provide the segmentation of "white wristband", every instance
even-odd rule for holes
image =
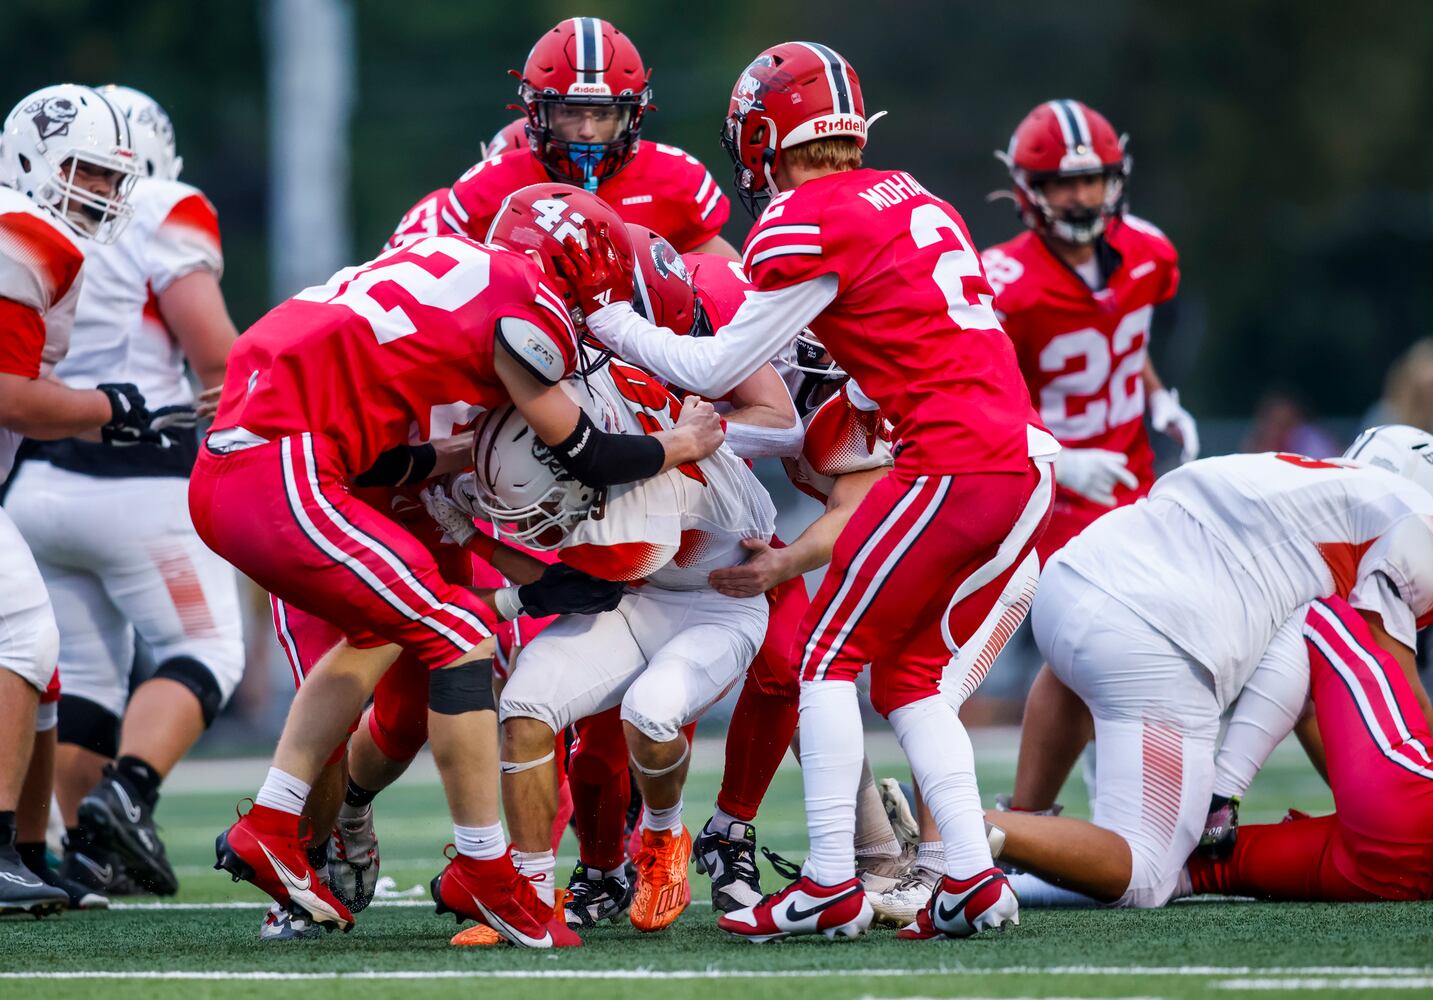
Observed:
[[[522,606],[518,594],[518,586],[510,586],[498,589],[494,593],[495,608],[502,621],[510,621],[522,615]]]

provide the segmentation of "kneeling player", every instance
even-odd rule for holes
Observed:
[[[712,591],[705,582],[711,569],[740,561],[743,538],[770,539],[775,515],[770,500],[748,467],[726,450],[648,481],[598,494],[562,475],[516,413],[494,412],[479,429],[477,472],[481,503],[503,530],[526,544],[561,548],[561,561],[600,578],[637,582],[614,611],[591,618],[561,618],[529,645],[503,693],[499,711],[503,726],[503,791],[518,864],[540,893],[551,892],[554,864],[549,837],[555,804],[554,735],[577,721],[620,705],[627,746],[645,804],[631,921],[639,930],[656,931],[671,924],[691,900],[687,874],[692,842],[682,822],[682,795],[691,748],[681,731],[741,679],[762,641],[768,619],[765,597],[729,598]],[[596,424],[631,430],[669,426],[679,409],[676,399],[645,373],[613,360],[585,385],[567,383]]]
[[[1433,437],[1410,427],[1380,427],[1342,460],[1322,461],[1282,454],[1232,456],[1198,462],[1171,473],[1156,485],[1148,501],[1109,513],[1064,548],[1043,574],[1032,617],[1036,639],[1055,676],[1086,704],[1094,720],[1098,782],[1092,804],[1093,824],[1063,817],[1000,813],[987,816],[1006,836],[1001,858],[1033,873],[1011,879],[1027,904],[1111,902],[1134,907],[1160,907],[1175,894],[1187,858],[1200,838],[1213,784],[1215,748],[1221,714],[1243,692],[1283,623],[1307,602],[1335,594],[1363,612],[1373,628],[1412,648],[1414,623],[1433,616],[1433,493]]]
[[[1280,824],[1242,826],[1228,858],[1213,859],[1197,854],[1189,860],[1190,890],[1285,900],[1361,901],[1431,899],[1433,894],[1433,741],[1411,649],[1372,627],[1345,601],[1337,597],[1313,602],[1284,627],[1281,673],[1304,682],[1294,689],[1301,704],[1306,691],[1312,698],[1337,812],[1323,817],[1297,816]],[[1289,731],[1283,728],[1270,734],[1268,751]]]

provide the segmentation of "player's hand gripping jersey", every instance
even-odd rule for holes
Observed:
[[[673,146],[641,140],[630,161],[619,173],[602,181],[596,193],[627,221],[654,230],[683,252],[697,248],[719,234],[730,213],[729,202],[705,167],[695,158]],[[489,226],[508,194],[529,185],[553,180],[529,148],[521,147],[475,164],[454,183],[440,215],[444,231],[464,233],[479,241],[485,238]]]
[[[1095,290],[1053,254],[1041,236],[1031,230],[983,252],[985,272],[995,293],[995,309],[1013,344],[1032,399],[1046,428],[1066,447],[1103,449],[1129,456],[1128,468],[1140,481],[1133,490],[1121,484],[1114,491],[1116,506],[1146,494],[1154,481],[1153,455],[1144,426],[1145,399],[1144,374],[1153,308],[1174,297],[1180,276],[1175,249],[1161,232],[1143,220],[1127,215],[1110,221],[1104,239],[1113,265],[1101,290]]]
[[[0,372],[33,379],[49,373],[67,352],[80,289],[80,276],[85,256],[33,201],[11,188],[0,186],[0,330]],[[0,427],[0,483],[10,474],[22,435]]]
[[[365,471],[386,449],[444,438],[470,424],[481,411],[508,403],[508,394],[492,368],[494,350],[507,350],[538,379],[551,385],[575,371],[578,341],[567,308],[536,267],[521,255],[454,236],[439,236],[389,250],[367,264],[337,272],[325,285],[307,289],[269,313],[239,339],[231,356],[210,446],[223,450],[226,442],[250,435],[267,441],[308,431],[332,440],[350,476]]]
[[[651,586],[669,590],[705,590],[711,570],[738,564],[746,557],[740,543],[745,538],[771,539],[776,511],[767,493],[745,463],[724,447],[706,459],[678,467],[651,479],[611,488],[593,513],[573,529],[561,548],[562,561],[592,575],[611,580],[645,581]],[[681,408],[675,397],[642,370],[613,359],[589,378],[589,386],[615,416],[617,426],[604,429],[626,433],[650,433],[672,428]]]
[[[1277,630],[1302,603],[1333,594],[1356,608],[1380,613],[1389,635],[1412,648],[1417,628],[1433,623],[1433,495],[1393,473],[1340,460],[1318,461],[1300,456],[1270,453],[1209,459],[1187,465],[1161,478],[1145,502],[1110,513],[1074,540],[1055,558],[1121,601],[1212,672],[1221,706],[1227,706],[1244,684]]]

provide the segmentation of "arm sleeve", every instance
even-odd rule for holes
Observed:
[[[177,202],[155,232],[148,247],[150,285],[156,294],[161,294],[175,281],[196,270],[209,270],[218,278],[223,273],[223,260],[217,214],[213,206],[202,194],[196,192]]]
[[[718,337],[677,337],[639,317],[626,302],[609,305],[588,317],[588,325],[595,335],[625,359],[671,382],[708,398],[721,398],[787,347],[799,332],[835,299],[839,280],[831,273],[769,292],[751,292]]]
[[[7,298],[0,298],[0,372],[32,379],[39,376],[46,335],[45,321],[35,309]]]

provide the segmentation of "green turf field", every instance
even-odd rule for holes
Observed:
[[[1428,995],[1433,988],[1433,904],[1313,906],[1220,902],[1181,903],[1160,912],[1027,912],[1019,929],[966,942],[904,943],[883,929],[849,944],[806,939],[756,947],[717,932],[702,879],[694,874],[695,905],[669,931],[647,937],[622,924],[590,932],[583,949],[555,953],[454,949],[446,943],[455,926],[434,916],[425,896],[381,901],[361,915],[353,933],[293,944],[261,944],[256,937],[262,909],[258,892],[211,870],[213,837],[232,817],[235,798],[251,790],[225,787],[217,776],[214,791],[171,791],[161,805],[160,822],[184,885],[173,900],[131,900],[108,913],[0,923],[0,997],[289,997],[313,993],[353,1000],[396,995],[413,998],[499,995],[504,998],[574,995],[583,1000],[633,996],[640,990],[661,998],[706,997],[860,998],[1072,996],[1163,997],[1284,994],[1326,990],[1349,996]],[[429,780],[403,782],[378,800],[383,869],[403,889],[425,883],[438,869],[447,830],[440,790]],[[1330,809],[1330,796],[1296,755],[1282,750],[1251,792],[1244,815],[1251,821],[1276,819],[1288,804],[1315,811]],[[758,824],[763,843],[798,859],[804,850],[799,773],[783,769]],[[689,825],[704,821],[718,777],[709,768],[693,775],[687,799]],[[987,798],[1010,785],[1009,753],[987,753],[981,783]],[[1076,815],[1084,810],[1082,787],[1076,778],[1065,797]],[[572,862],[571,856],[559,860],[561,879]]]

